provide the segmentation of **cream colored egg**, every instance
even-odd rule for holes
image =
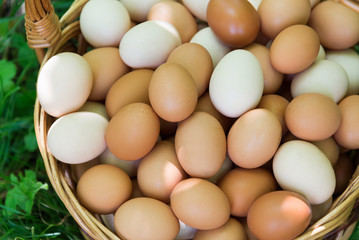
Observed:
[[[344,68],[337,63],[327,60],[321,60],[316,62],[308,68],[300,73],[294,76],[291,85],[291,91],[293,98],[304,93],[314,92],[323,94],[333,99],[337,103],[345,96],[348,88],[348,76]]]
[[[43,109],[50,115],[55,117],[59,117],[65,114],[78,110],[87,100],[92,88],[93,80],[93,76],[89,65],[83,57],[74,53],[67,52],[58,54],[52,57],[44,64],[39,73],[37,84],[37,93],[38,99]]]
[[[203,21],[207,21],[207,16],[206,11],[207,13],[207,7],[210,0],[195,0],[197,1],[189,0],[183,0],[182,2],[190,11],[193,15]]]
[[[287,142],[280,146],[275,155],[273,161],[273,173],[278,183],[284,190],[293,191],[305,196],[308,200],[310,204],[321,204],[330,198],[334,192],[335,186],[336,185],[335,174],[332,166],[325,154],[314,145],[308,142],[301,140],[293,140]]]
[[[321,44],[319,50],[318,55],[315,61],[323,60],[326,59],[326,54],[324,49],[322,45]]]
[[[70,164],[77,164],[86,162],[91,160],[98,156],[106,149],[105,132],[109,121],[97,113],[87,112],[74,112],[58,118],[51,126],[47,135],[47,144],[50,151],[56,159],[62,162]]]
[[[260,4],[262,1],[263,0],[249,0],[249,1],[253,6],[257,11]]]
[[[229,46],[226,45],[220,41],[218,39],[213,32],[209,27],[205,27],[199,31],[194,35],[190,41],[190,42],[199,44],[203,46],[209,53],[211,57],[213,63],[213,67],[215,67],[222,58],[231,50]]]
[[[124,34],[130,29],[130,17],[126,9],[120,1],[114,0],[92,0],[87,2],[81,12],[80,17],[80,23],[81,31],[84,37],[92,46],[97,47],[117,47]]]
[[[99,114],[105,118],[109,120],[109,116],[107,114],[105,106],[103,103],[94,101],[88,101],[77,111],[92,112]]]
[[[343,67],[348,75],[348,82],[349,80],[348,90],[346,95],[358,94],[359,92],[359,55],[352,49],[346,49],[344,50],[327,50],[326,54],[326,58],[339,64]]]
[[[151,20],[139,24],[130,29],[124,36],[119,46],[120,55],[125,63],[132,68],[156,68],[166,61],[171,51],[181,44],[181,39],[179,33],[173,25],[165,21]]]
[[[209,93],[213,104],[219,112],[228,117],[232,117],[233,118],[238,117],[247,111],[255,107],[259,102],[262,96],[264,86],[263,73],[260,64],[254,55],[248,51],[239,49],[232,51],[222,58],[214,70],[210,80],[209,89]]]

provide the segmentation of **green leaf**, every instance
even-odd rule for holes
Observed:
[[[19,211],[26,215],[32,214],[31,213],[36,193],[42,189],[48,190],[48,185],[40,182],[36,180],[36,175],[34,171],[30,170],[25,170],[25,177],[20,173],[18,177],[13,174],[10,175],[10,180],[13,188],[8,191],[5,201],[5,205],[6,209],[3,210],[3,214],[9,217],[14,216],[15,212]]]
[[[2,89],[5,93],[11,90],[15,85],[13,81],[11,80],[15,77],[16,73],[16,66],[13,62],[9,62],[9,61],[2,59],[4,60],[0,60],[0,89]]]
[[[30,151],[35,151],[37,148],[37,143],[36,136],[34,132],[35,131],[29,131],[25,137],[24,139],[25,143],[25,148]]]

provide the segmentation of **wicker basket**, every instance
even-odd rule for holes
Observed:
[[[81,34],[78,19],[82,9],[88,0],[75,0],[60,20],[55,13],[50,0],[25,0],[25,7],[26,11],[25,22],[28,43],[30,47],[34,48],[41,66],[51,57],[58,53],[66,51],[72,51],[81,54],[85,53],[87,44]],[[78,224],[81,231],[86,239],[121,239],[107,228],[101,220],[100,216],[93,215],[80,204],[76,197],[75,184],[71,177],[69,166],[56,160],[50,153],[46,143],[47,133],[50,126],[55,119],[46,113],[42,108],[37,99],[34,110],[34,122],[36,135],[39,149],[41,153],[48,176],[53,187],[68,210]],[[311,226],[297,238],[298,240],[321,239],[348,239],[352,233],[357,222],[359,213],[358,209],[359,187],[359,168],[357,168],[350,183],[345,190],[333,203],[328,214]],[[359,3],[355,2],[357,7]],[[347,1],[339,1],[343,3]]]

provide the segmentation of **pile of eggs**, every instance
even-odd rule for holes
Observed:
[[[84,5],[80,18],[81,33],[91,47],[84,55],[65,51],[52,57],[42,66],[38,76],[37,93],[41,106],[54,120],[49,129],[46,141],[49,150],[56,159],[71,166],[73,178],[77,184],[76,195],[80,203],[92,213],[99,214],[106,225],[122,239],[282,239],[293,239],[305,231],[307,227],[327,213],[334,198],[344,191],[355,169],[354,155],[359,146],[359,56],[354,49],[359,40],[359,19],[358,8],[334,1],[304,0],[184,0],[180,1],[138,0],[91,0]]]

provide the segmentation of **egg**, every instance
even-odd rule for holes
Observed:
[[[298,24],[306,24],[309,19],[311,11],[311,6],[309,0],[294,0],[290,1],[270,0],[262,0],[258,8],[258,13],[260,17],[260,30],[263,34],[273,40],[281,31],[290,26]]]
[[[211,100],[216,109],[224,115],[228,117],[234,118],[238,117],[247,111],[254,108],[258,103],[263,93],[263,89],[264,85],[263,80],[263,73],[260,64],[254,55],[248,51],[240,49],[232,51],[224,56],[215,68],[212,74],[209,85],[209,92]]]
[[[76,164],[72,164],[70,165],[71,173],[71,178],[77,183],[79,179],[82,175],[85,172],[90,168],[97,165],[101,163],[98,158],[96,158],[89,161],[82,163]]]
[[[348,76],[346,72],[342,66],[335,62],[328,60],[319,60],[314,63],[310,67],[303,71],[295,75],[291,83],[291,92],[293,97],[297,96],[304,93],[315,92],[323,94],[333,99],[337,103],[346,95],[348,88]]]
[[[207,18],[208,24],[214,33],[221,41],[230,46],[238,48],[246,46],[252,43],[256,38],[259,31],[260,25],[260,21],[259,16],[255,8],[246,0],[210,0],[207,9]]]
[[[61,116],[77,110],[86,102],[91,91],[93,83],[93,75],[90,66],[84,58],[76,53],[64,52],[65,53],[60,53],[50,58],[42,67],[39,72],[36,87],[38,100],[44,110],[50,115],[55,117],[59,117]]]
[[[210,78],[213,70],[213,66],[210,54],[208,52],[204,47],[196,43],[184,43],[179,46],[171,52],[167,60],[168,63],[176,63],[180,65],[186,69],[191,75],[195,83],[197,88],[198,96],[201,96],[208,88]]]
[[[131,180],[125,172],[116,166],[104,164],[100,164],[89,169],[81,176],[77,185],[77,196],[80,203],[86,207],[89,211],[100,214],[107,214],[114,213],[120,205],[124,203],[130,196],[132,189]]]
[[[261,66],[261,68],[263,72],[264,81],[264,85],[263,94],[267,94],[274,93],[280,88],[283,80],[283,74],[274,69],[272,65],[270,60],[269,49],[263,45],[257,43],[253,43],[244,49],[255,55]]]
[[[222,226],[218,228],[211,230],[198,230],[194,236],[193,240],[212,240],[210,239],[217,240],[246,240],[247,238],[245,230],[243,226],[240,222],[233,218],[229,218],[229,220]]]
[[[329,160],[324,153],[313,144],[302,140],[292,140],[281,145],[277,151],[273,159],[273,171],[275,178],[282,189],[296,192],[305,196],[308,200],[310,204],[320,204],[326,201],[334,192],[336,182],[333,168]]]
[[[116,80],[131,70],[127,65],[125,65],[120,56],[118,48],[112,47],[102,47],[104,48],[99,48],[89,51],[83,55],[84,58],[90,65],[93,77],[93,84],[88,100],[101,101],[105,99],[108,92],[110,88]]]
[[[311,204],[312,214],[311,224],[313,224],[317,221],[319,220],[327,214],[333,202],[333,197],[330,197],[328,200],[320,204]]]
[[[359,125],[358,127],[359,115],[358,107],[359,101],[359,95],[351,95],[344,98],[338,105],[342,116],[342,120],[339,127],[335,133],[334,138],[340,146],[349,149],[355,149],[359,148]]]
[[[180,220],[179,221],[180,225],[180,228],[179,232],[176,237],[175,240],[180,240],[193,239],[194,236],[197,231],[197,229],[191,227],[185,224]]]
[[[207,21],[207,10],[208,4],[210,0],[199,0],[195,1],[189,0],[183,0],[182,2],[189,10],[194,16],[203,21]]]
[[[218,184],[225,175],[232,169],[233,169],[234,165],[232,161],[227,154],[225,159],[221,167],[217,172],[217,173],[209,178],[205,179],[215,184]]]
[[[208,230],[217,228],[223,226],[228,220],[230,216],[230,206],[227,198],[223,191],[216,185],[206,180],[199,178],[188,178],[177,184],[173,190],[170,197],[170,202],[172,209],[175,214],[182,222],[191,227],[201,230]]]
[[[262,168],[250,169],[234,168],[225,175],[219,183],[218,185],[224,192],[229,200],[231,208],[231,215],[238,217],[246,217],[250,208],[252,204],[257,198],[266,193],[276,190],[276,181],[271,173],[267,170]]]
[[[152,6],[147,16],[147,20],[160,20],[168,22],[172,24],[177,30],[181,38],[181,42],[184,43],[189,42],[193,36],[197,31],[197,24],[194,17],[184,5],[175,1],[161,1]]]
[[[274,39],[270,47],[270,56],[271,62],[274,68],[278,71],[282,73],[289,74],[293,74],[302,71],[311,65],[315,60],[318,54],[320,46],[319,38],[316,32],[311,28],[305,25],[298,24],[296,25],[292,25],[286,28],[279,33]]]
[[[338,129],[341,123],[342,115],[337,104],[329,97],[320,93],[305,93],[296,97],[289,103],[285,112],[285,121],[289,131],[299,138],[304,140],[315,141],[323,140],[333,135]]]
[[[158,139],[160,128],[160,120],[153,110],[148,104],[142,103],[132,103],[120,109],[111,119],[106,129],[106,135],[105,135],[108,148],[114,156],[120,159],[130,161],[136,160],[143,157],[151,151]]]
[[[243,168],[255,168],[263,165],[271,159],[275,153],[280,143],[282,135],[282,127],[277,117],[270,110],[264,109],[254,109],[247,112],[237,119],[229,131],[227,138],[227,150],[229,156],[235,164]]]
[[[160,200],[164,202],[169,202],[171,193],[174,187],[181,181],[187,177],[186,173],[181,166],[179,162],[176,154],[175,147],[173,143],[169,141],[160,141],[154,146],[153,150],[142,159],[139,165],[137,174],[137,178],[138,184],[141,190],[145,196],[154,198]]]
[[[199,44],[205,48],[209,53],[211,57],[213,66],[214,68],[218,63],[231,49],[231,48],[219,40],[213,32],[210,27],[204,27],[195,34],[190,41],[191,43],[195,43]]]
[[[126,65],[136,69],[143,68],[149,68],[153,69],[165,62],[172,50],[181,44],[181,39],[179,33],[173,25],[167,22],[158,20],[150,20],[138,24],[130,29],[123,37],[119,45],[119,49],[120,55]]]
[[[299,194],[288,191],[275,191],[263,195],[255,201],[249,211],[247,219],[248,226],[251,232],[258,238],[262,240],[293,239],[300,235],[306,229],[310,222],[312,213],[311,208],[307,200]]]
[[[112,117],[116,114],[119,109],[131,103],[140,102],[150,104],[148,93],[148,88],[151,78],[153,74],[153,70],[147,69],[141,69],[137,70],[134,70],[124,75],[117,80],[115,82],[110,88],[106,97],[105,102],[106,110],[109,116]]]
[[[309,20],[308,25],[312,27],[317,33],[320,39],[321,44],[325,47],[331,49],[337,49],[337,50],[349,48],[355,45],[359,40],[359,16],[356,12],[349,8],[343,5],[338,2],[332,1],[324,1],[319,3],[313,8],[311,16]]]
[[[86,101],[82,107],[76,111],[81,112],[93,112],[98,114],[109,120],[109,116],[107,114],[105,106],[102,102],[94,101]]]
[[[195,177],[207,178],[211,177],[217,173],[221,167],[226,157],[226,137],[223,129],[218,120],[208,113],[202,112],[196,112],[180,123],[175,134],[175,147],[178,159],[182,167],[190,176]]]
[[[356,166],[348,154],[341,154],[338,159],[338,160],[334,166],[335,175],[336,179],[336,185],[335,189],[334,194],[342,194],[349,184],[352,177],[356,168]]]
[[[153,239],[174,239],[179,231],[179,222],[168,205],[158,200],[146,197],[139,197],[127,201],[118,208],[115,214],[115,220],[114,220],[116,232],[121,239],[136,239],[140,240]]]
[[[335,165],[338,160],[339,156],[339,147],[333,137],[329,137],[329,138],[323,140],[317,141],[311,141],[311,143],[318,147],[328,158],[332,166],[336,166]]]
[[[80,14],[80,24],[81,32],[86,40],[88,42],[94,47],[118,47],[121,40],[124,35],[130,28],[130,17],[127,10],[124,5],[120,1],[112,0],[91,0],[85,4]]]
[[[105,134],[109,121],[102,116],[96,113],[88,112],[75,112],[63,116],[59,118],[53,123],[48,131],[46,140],[48,148],[52,155],[59,161],[70,164],[77,164],[89,161],[100,155],[106,148]]]
[[[171,122],[178,122],[187,118],[194,110],[196,106],[198,97],[197,88],[195,83],[191,75],[185,68],[178,64],[174,63],[165,63],[156,69],[150,81],[149,88],[149,97],[151,105],[156,113],[165,120]]]

